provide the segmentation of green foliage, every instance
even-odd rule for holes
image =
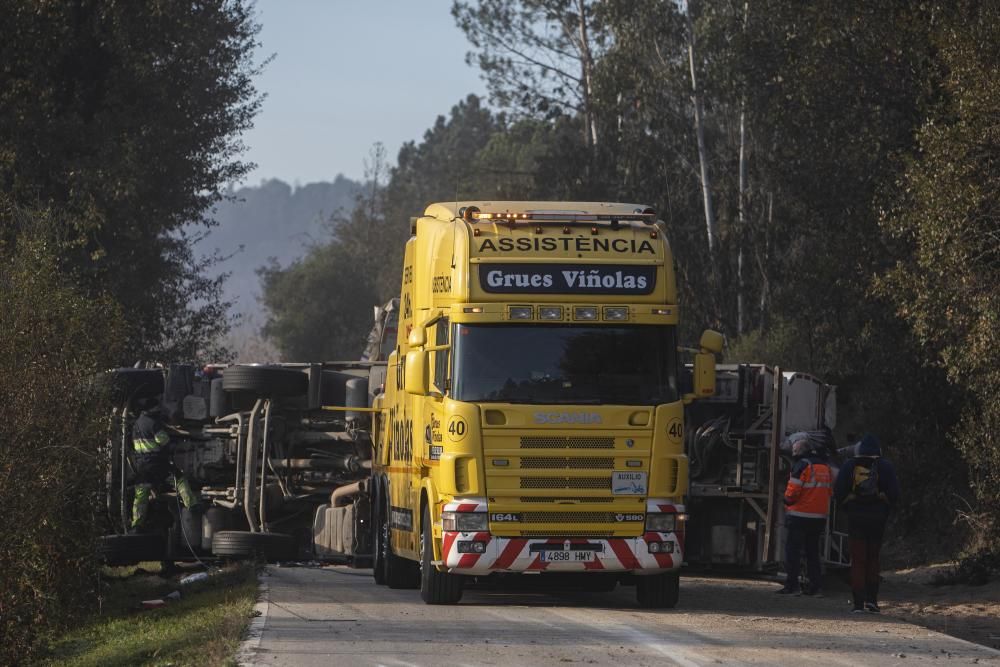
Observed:
[[[941,96],[918,133],[919,147],[899,184],[897,205],[883,217],[883,225],[899,244],[895,263],[879,284],[924,347],[925,358],[945,371],[951,383],[965,392],[964,416],[953,435],[970,466],[970,473],[982,516],[992,518],[987,530],[1000,545],[1000,524],[995,518],[1000,512],[1000,446],[995,437],[1000,427],[1000,289],[1000,132],[998,124],[1000,57],[992,46],[1000,37],[1000,18],[979,4],[962,2],[943,15],[934,37],[943,70]]]
[[[370,267],[364,267],[337,241],[311,249],[304,258],[283,269],[276,264],[261,270],[263,304],[270,314],[263,330],[264,335],[275,342],[288,360],[349,360],[358,358],[365,342],[364,334],[371,328],[373,307],[379,301],[370,279]]]
[[[589,0],[523,0],[517,3],[500,0],[475,0],[471,2],[456,0],[451,8],[454,18],[476,50],[466,56],[467,63],[480,67],[489,87],[493,100],[503,107],[515,109],[526,115],[550,119],[563,115],[589,115],[588,71],[605,44],[605,35],[598,20],[600,3]]]
[[[95,295],[108,290],[127,312],[128,357],[191,358],[227,326],[224,303],[219,300],[220,280],[204,278],[190,244],[209,207],[220,198],[221,187],[245,174],[249,166],[237,160],[240,133],[248,128],[261,102],[250,81],[256,70],[251,61],[257,30],[250,7],[241,0],[213,0],[195,3],[127,3],[93,0],[68,3],[37,0],[0,0],[0,123],[0,190],[20,205],[62,211],[69,219],[56,238],[63,263],[73,268],[83,290]]]
[[[31,216],[5,205],[0,219],[5,229],[19,232],[1,249],[5,261],[0,266],[0,391],[6,415],[0,422],[0,505],[3,513],[3,539],[0,548],[0,663],[15,664],[30,658],[39,632],[69,621],[80,607],[86,605],[96,579],[96,538],[101,524],[93,500],[101,479],[100,445],[105,437],[103,421],[105,399],[95,381],[99,369],[106,368],[121,351],[115,332],[121,330],[121,317],[111,301],[84,296],[56,260],[52,235],[68,222],[45,213]]]

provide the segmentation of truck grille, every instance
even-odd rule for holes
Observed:
[[[651,438],[649,432],[640,430],[615,432],[609,431],[579,431],[518,433],[497,431],[484,438],[485,473],[491,512],[514,515],[490,524],[490,531],[499,536],[560,538],[565,537],[612,537],[633,538],[644,533],[645,497],[613,494],[611,485],[615,470],[629,470],[650,474]]]
[[[549,457],[528,456],[520,458],[520,469],[599,469],[614,470],[614,457]]]
[[[611,477],[521,477],[520,482],[520,489],[593,489],[610,490],[611,484]]]
[[[571,437],[549,436],[544,437],[532,436],[526,436],[520,438],[520,449],[614,449],[614,437]]]

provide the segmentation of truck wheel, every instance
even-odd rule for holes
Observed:
[[[149,534],[115,535],[103,536],[100,541],[99,554],[104,563],[110,566],[132,565],[145,561],[160,561],[166,557],[166,542],[161,534]]]
[[[295,396],[304,395],[308,390],[308,376],[304,373],[296,370],[271,366],[232,366],[223,371],[223,390],[227,392],[250,392],[264,396]]]
[[[421,583],[421,596],[425,603],[434,605],[445,604],[455,604],[460,601],[463,592],[464,576],[440,571],[433,564],[433,551],[432,530],[429,507],[425,507],[422,520],[420,559]]]
[[[420,587],[420,578],[419,565],[415,562],[398,556],[393,553],[391,542],[391,533],[388,521],[390,515],[388,498],[386,499],[382,519],[382,526],[380,532],[382,541],[381,546],[381,557],[383,561],[383,568],[385,583],[391,589],[413,589]]]
[[[236,560],[260,557],[270,562],[290,560],[294,560],[298,554],[293,536],[276,533],[254,533],[246,531],[219,531],[214,534],[212,541],[212,551],[213,555]]]
[[[383,545],[385,542],[385,538],[383,534],[383,529],[387,529],[387,525],[380,513],[380,509],[382,505],[381,499],[376,498],[376,502],[372,503],[372,519],[371,523],[374,532],[373,539],[374,542],[372,567],[374,580],[377,585],[386,585],[385,560],[383,553]]]
[[[679,594],[679,574],[667,572],[655,575],[635,577],[637,599],[640,607],[647,608],[674,608],[678,602]]]

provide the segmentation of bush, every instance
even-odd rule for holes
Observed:
[[[964,584],[977,586],[986,584],[993,579],[1000,575],[1000,553],[982,552],[962,557],[955,566],[936,576],[931,583],[935,585],[945,585]]]
[[[48,232],[56,228],[42,217],[31,218],[30,230],[6,236],[0,244],[0,395],[5,413],[0,422],[0,510],[3,514],[3,534],[0,549],[0,665],[29,662],[41,632],[65,624],[88,600],[96,585],[96,534],[99,528],[97,493],[101,479],[102,405],[106,404],[94,379],[99,368],[106,367],[116,350],[115,332],[120,329],[116,309],[107,302],[86,298],[73,288],[70,278],[61,273]],[[10,230],[26,217],[9,208],[0,212],[0,224]]]

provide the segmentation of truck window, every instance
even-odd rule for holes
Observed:
[[[665,325],[557,325],[459,324],[455,326],[453,346],[452,397],[461,401],[548,404],[586,404],[656,405],[678,401],[675,327]]]
[[[388,312],[385,319],[382,330],[382,337],[380,349],[380,360],[386,360],[395,348],[397,342],[398,322],[398,311],[394,309]]]
[[[434,369],[433,384],[445,395],[448,389],[448,361],[450,354],[450,350],[434,351]],[[449,322],[447,318],[440,318],[435,327],[435,336],[434,345],[447,345],[449,342]]]

